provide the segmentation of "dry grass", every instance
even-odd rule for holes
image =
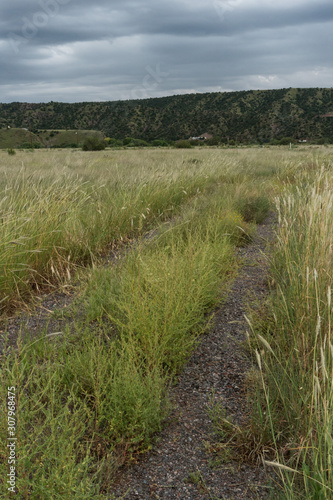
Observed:
[[[332,459],[333,449],[332,417],[333,397],[333,350],[331,332],[332,317],[331,296],[333,269],[332,252],[333,230],[333,163],[330,157],[314,158],[288,165],[287,169],[280,178],[284,188],[282,195],[275,199],[279,217],[278,239],[272,258],[272,273],[275,284],[270,301],[268,328],[256,335],[258,343],[257,360],[261,375],[261,391],[257,392],[258,402],[256,416],[259,420],[266,438],[265,445],[275,450],[276,455],[273,465],[280,474],[284,498],[307,498],[330,499],[333,493]]]
[[[160,237],[134,250],[117,270],[98,268],[87,274],[84,298],[86,317],[70,331],[69,326],[59,335],[37,339],[31,344],[21,344],[16,352],[7,351],[1,367],[2,395],[5,401],[7,387],[16,386],[18,415],[17,431],[19,455],[17,484],[20,498],[100,499],[112,479],[113,470],[138,452],[148,449],[168,409],[167,387],[195,344],[197,336],[205,326],[210,308],[218,301],[220,292],[237,270],[233,248],[248,241],[254,229],[253,221],[263,216],[263,195],[270,197],[278,192],[285,181],[282,176],[293,152],[258,149],[221,151],[204,149],[187,151],[161,150],[91,153],[60,151],[19,152],[13,157],[0,152],[0,169],[2,176],[0,288],[1,298],[8,301],[31,294],[31,285],[40,286],[47,280],[55,282],[69,277],[76,265],[90,263],[110,244],[142,235],[147,229],[173,217],[174,227],[160,230]],[[6,446],[1,447],[1,478],[7,477]],[[5,411],[0,426],[1,442],[6,443],[7,421]],[[330,373],[329,360],[325,358],[326,371]],[[317,375],[320,382],[322,360]],[[249,204],[252,213],[247,221]],[[247,198],[251,203],[241,204]]]

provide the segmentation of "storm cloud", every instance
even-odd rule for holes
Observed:
[[[211,0],[171,0],[167,1],[151,0],[140,1],[134,0],[12,0],[0,6],[0,45],[1,87],[0,102],[24,101],[35,102],[61,101],[65,102],[98,101],[143,98],[197,92],[261,89],[289,87],[331,87],[333,79],[331,44],[333,28],[333,5],[331,1],[283,0]]]

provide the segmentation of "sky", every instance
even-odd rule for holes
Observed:
[[[333,35],[333,0],[79,0],[1,0],[0,8],[0,102],[59,102],[108,101],[157,97],[179,94],[298,87],[333,87],[332,39]]]

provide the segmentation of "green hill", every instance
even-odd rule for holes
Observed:
[[[29,123],[34,132],[53,129],[82,130],[92,129],[101,131],[107,136],[122,139],[129,136],[149,141],[160,138],[175,140],[199,135],[205,132],[222,137],[226,141],[232,139],[241,142],[266,142],[284,137],[313,140],[328,138],[333,142],[333,102],[332,89],[311,88],[307,89],[262,90],[182,95],[152,99],[106,102],[87,102],[70,104],[54,102],[38,104],[14,103],[0,105],[0,127],[28,127]]]
[[[35,134],[31,133],[25,128],[9,128],[8,127],[0,129],[0,148],[13,148],[22,147],[25,145],[29,146],[32,144],[40,143],[38,138]]]
[[[91,130],[35,130],[31,132],[26,128],[7,127],[0,129],[0,148],[11,148],[48,147],[55,148],[70,147],[76,147],[81,146],[85,138],[96,135],[103,141],[103,133],[99,131]]]

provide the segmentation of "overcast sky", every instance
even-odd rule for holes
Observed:
[[[333,35],[333,0],[9,0],[0,0],[0,53],[1,83],[0,102],[24,101],[37,102],[61,101],[66,102],[97,101],[144,98],[187,93],[295,87],[333,87],[332,39]]]

